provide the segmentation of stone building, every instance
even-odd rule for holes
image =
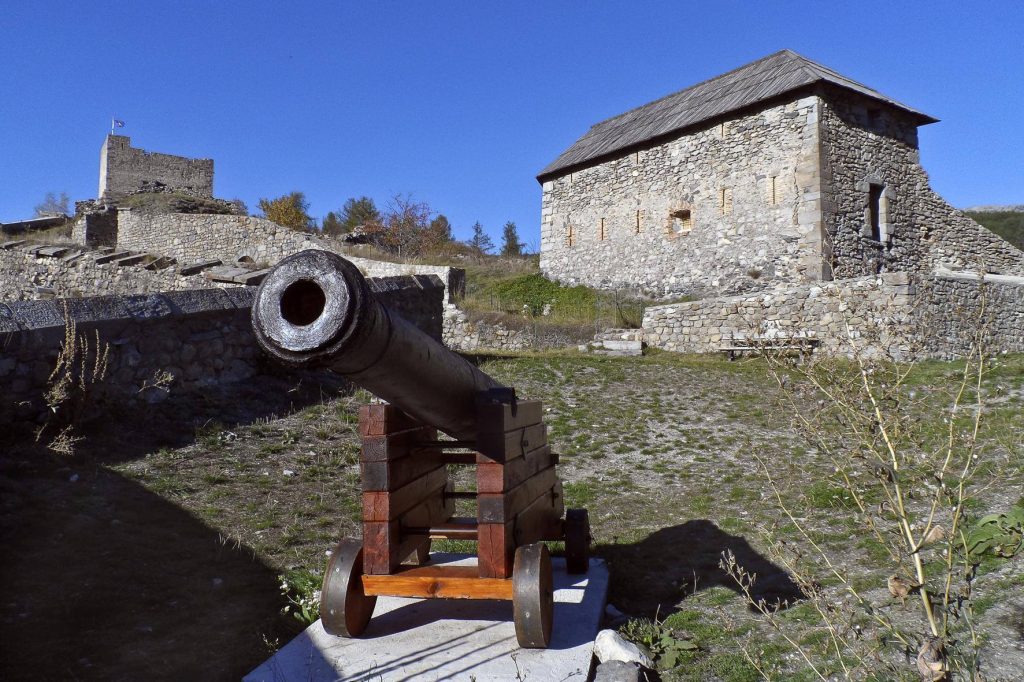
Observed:
[[[182,191],[197,197],[208,198],[213,197],[213,159],[195,159],[167,154],[151,152],[131,147],[129,137],[110,134],[106,137],[100,155],[99,188],[98,199],[103,200],[113,200],[141,190],[161,188],[170,191]]]
[[[946,203],[932,191],[919,159],[917,128],[937,120],[786,49],[767,57],[595,125],[539,174],[542,191],[541,270],[552,279],[601,287],[637,287],[659,295],[720,295],[787,285],[898,271],[983,268],[1002,274],[1024,274],[1024,254]]]

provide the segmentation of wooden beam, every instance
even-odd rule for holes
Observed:
[[[519,485],[540,471],[556,464],[558,460],[557,454],[551,453],[549,446],[543,445],[523,456],[502,464],[490,462],[477,463],[477,493],[500,493],[508,491]]]
[[[547,427],[543,424],[536,424],[531,426],[515,428],[506,432],[483,432],[478,435],[477,446],[478,450],[481,454],[477,457],[477,462],[506,462],[522,456],[547,443]]]
[[[424,425],[390,404],[372,404],[361,406],[359,412],[359,433],[360,437],[383,435],[402,430],[420,427]]]
[[[436,491],[445,487],[447,480],[447,471],[446,467],[440,467],[420,478],[415,480],[400,488],[391,492],[363,492],[363,520],[371,522],[376,521],[389,521],[398,519],[402,514],[424,501]]]
[[[427,454],[427,456],[411,455],[394,460],[374,461],[364,461],[360,463],[362,487],[363,492],[376,491],[389,491],[396,490],[409,483],[445,465]]]
[[[504,493],[496,494],[484,493],[478,495],[478,518],[481,524],[486,523],[502,523],[513,520],[516,514],[525,509],[541,495],[552,493],[558,480],[554,466],[542,470],[516,487]]]
[[[427,566],[402,568],[392,575],[362,575],[363,590],[367,596],[392,596],[418,598],[495,599],[512,600],[512,580],[500,578],[481,578],[476,567],[470,566]]]

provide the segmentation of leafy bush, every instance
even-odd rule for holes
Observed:
[[[1015,556],[1024,547],[1024,506],[1013,506],[1008,512],[990,514],[979,519],[970,529],[966,535],[965,544],[968,553],[972,558],[979,559],[987,554],[1007,558]]]
[[[693,642],[685,638],[660,622],[644,618],[645,619],[631,619],[620,628],[621,634],[629,640],[646,648],[651,654],[660,669],[671,669],[683,662],[686,654],[697,650],[698,646]]]

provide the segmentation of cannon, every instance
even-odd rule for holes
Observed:
[[[359,413],[360,457],[362,492],[362,539],[343,539],[330,555],[321,593],[321,621],[328,634],[350,637],[360,636],[370,621],[377,596],[512,600],[516,638],[523,648],[546,648],[550,641],[553,622],[553,588],[550,556],[543,540],[564,541],[567,571],[584,574],[589,566],[590,530],[586,509],[564,510],[562,490],[555,468],[559,458],[548,445],[541,401],[517,399],[514,389],[500,383],[380,303],[355,265],[333,252],[309,250],[284,258],[261,283],[252,311],[252,325],[259,344],[268,354],[290,367],[327,367],[386,402],[362,406]],[[430,543],[438,538],[476,541],[477,566],[430,564]],[[475,490],[456,491],[449,477],[449,465],[475,466]],[[455,501],[475,500],[476,517],[456,517]]]

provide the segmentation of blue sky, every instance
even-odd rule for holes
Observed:
[[[367,195],[384,205],[392,195],[408,193],[448,216],[461,239],[477,219],[496,238],[506,220],[515,220],[527,244],[539,243],[540,190],[534,175],[596,122],[787,47],[942,120],[921,130],[922,159],[936,189],[956,206],[1024,201],[1024,2],[754,2],[711,0],[704,2],[162,2],[58,2],[5,0],[0,22],[0,221],[29,216],[47,191],[67,191],[74,200],[96,195],[99,151],[113,115],[125,121],[134,146],[156,151],[215,159],[215,194],[243,200],[254,210],[258,198],[304,191],[318,219],[351,196]]]

